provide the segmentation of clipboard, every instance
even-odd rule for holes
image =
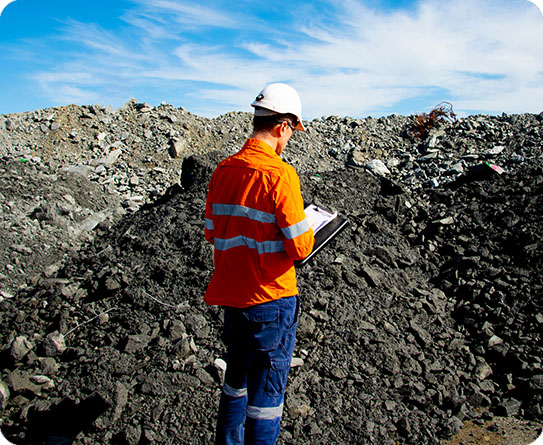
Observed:
[[[348,225],[349,221],[344,217],[337,215],[319,230],[315,233],[315,243],[312,251],[305,259],[294,261],[295,267],[299,268],[305,266],[310,261]]]

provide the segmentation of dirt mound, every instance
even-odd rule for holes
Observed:
[[[494,117],[477,116],[439,126],[422,142],[413,135],[410,117],[359,120],[333,117],[308,122],[309,135],[296,136],[286,157],[300,172],[304,200],[337,209],[351,221],[347,229],[311,263],[298,271],[302,308],[294,365],[288,385],[281,443],[438,443],[458,431],[465,420],[481,424],[499,415],[531,420],[542,419],[541,327],[543,323],[541,268],[542,199],[541,114]],[[97,107],[65,109],[25,115],[6,117],[6,124],[1,193],[13,202],[4,208],[4,224],[10,223],[16,210],[19,224],[37,220],[25,233],[34,240],[17,248],[6,225],[0,231],[12,251],[3,261],[22,270],[20,276],[5,276],[2,310],[2,432],[15,443],[211,443],[222,376],[221,310],[205,305],[201,299],[212,270],[212,250],[203,239],[203,216],[207,182],[217,162],[243,142],[249,116],[235,113],[210,121],[164,105],[155,109],[133,101],[117,112]],[[80,136],[72,151],[57,149],[46,137],[38,150],[15,129],[35,127],[41,133],[60,131],[64,124],[61,115],[75,126],[56,139],[58,148],[71,133]],[[64,260],[26,262],[25,257],[38,257],[40,238],[68,244]],[[182,155],[174,151],[182,128],[207,145],[186,145]],[[17,178],[46,205],[24,205],[30,198],[10,185]],[[80,142],[89,130],[94,142],[83,150]],[[92,215],[92,228],[74,233]],[[156,139],[170,148],[154,154]],[[115,150],[123,150],[114,161],[103,161]],[[380,160],[385,169],[376,170],[374,160]],[[131,139],[139,151],[121,142]],[[51,222],[63,218],[60,231]]]

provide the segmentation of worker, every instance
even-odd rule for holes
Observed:
[[[210,180],[205,212],[205,239],[214,245],[214,270],[204,297],[205,302],[210,305],[221,305],[224,309],[224,324],[223,339],[227,347],[225,379],[221,393],[216,431],[216,444],[274,444],[279,436],[285,389],[293,352],[300,304],[293,261],[305,258],[312,250],[314,242],[313,231],[305,217],[299,178],[294,168],[279,157],[295,130],[304,131],[301,114],[301,101],[295,89],[285,83],[273,83],[266,86],[254,100],[253,132],[240,151],[219,163]]]

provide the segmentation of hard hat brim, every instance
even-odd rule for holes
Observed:
[[[259,106],[254,103],[250,105],[253,106],[255,110],[254,111],[254,115],[257,116],[269,116],[277,114],[282,114],[265,108],[263,108]],[[298,123],[295,128],[296,130],[301,131],[306,131],[305,127],[304,127],[301,119],[300,116],[296,116],[297,118]]]

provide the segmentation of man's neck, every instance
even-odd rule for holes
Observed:
[[[277,138],[276,138],[272,135],[266,132],[253,132],[250,138],[259,140],[267,144],[277,153],[278,143]]]

